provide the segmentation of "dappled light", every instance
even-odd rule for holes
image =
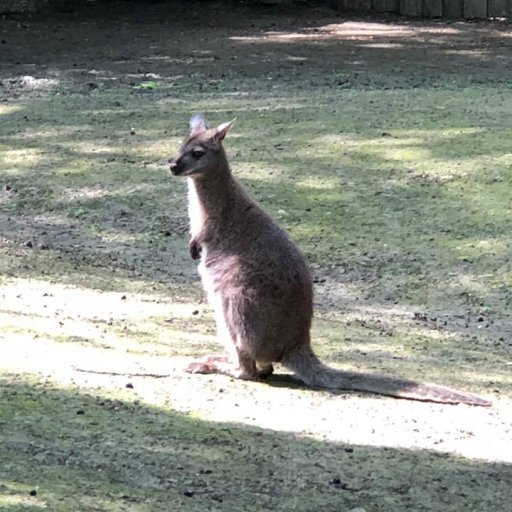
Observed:
[[[0,157],[5,170],[12,168],[16,173],[18,166],[25,167],[33,167],[44,162],[48,157],[41,148],[25,148],[23,149],[15,149],[3,151]]]
[[[20,90],[26,93],[36,93],[49,92],[54,90],[60,85],[60,80],[56,78],[43,77],[39,78],[31,75],[22,75],[18,76],[2,76],[2,92],[5,93],[20,91]]]
[[[464,34],[468,29],[467,25],[460,23],[455,26],[448,26],[437,23],[423,24],[411,22],[403,23],[394,21],[380,22],[356,21],[342,21],[344,22],[308,27],[296,32],[271,30],[248,36],[232,36],[231,40],[242,45],[247,44],[267,45],[276,44],[285,46],[296,45],[334,44],[344,42],[348,42],[362,49],[395,52],[399,54],[411,47],[419,49],[424,46],[446,57],[453,55],[462,56],[472,59],[484,60],[490,58],[495,58],[490,49],[466,40]],[[476,37],[484,39],[491,37],[498,39],[508,36],[507,32],[500,30],[476,30]],[[301,60],[307,60],[305,56],[295,57]],[[459,37],[461,40],[460,44],[455,43]],[[294,59],[288,55],[288,59]]]
[[[253,43],[264,42],[292,43],[306,41],[347,40],[364,40],[390,37],[398,39],[404,38],[408,43],[412,37],[434,35],[439,36],[460,34],[460,29],[432,25],[428,27],[417,24],[396,23],[353,21],[346,21],[341,23],[334,23],[307,29],[300,32],[292,32],[268,31],[259,36],[233,36],[232,39],[236,41]],[[383,45],[374,47],[382,48],[393,48],[400,47],[400,43],[392,42],[388,43],[373,43]]]
[[[372,137],[367,135],[363,137],[351,133],[330,134],[312,138],[309,147],[300,149],[300,153],[307,157],[313,147],[317,155],[330,154],[335,149],[340,150],[340,158],[358,158],[363,157],[373,165],[380,167],[384,163],[389,165],[400,164],[404,166],[412,179],[419,178],[425,173],[435,175],[435,181],[445,181],[472,172],[476,173],[485,172],[489,165],[489,157],[494,161],[508,162],[512,157],[504,143],[501,148],[506,154],[495,153],[491,158],[487,153],[480,157],[466,154],[449,155],[452,145],[467,144],[469,153],[479,153],[478,145],[471,146],[469,142],[493,137],[492,131],[483,127],[451,127],[444,129],[406,129],[389,126],[389,131],[378,133]],[[446,166],[447,159],[451,165]],[[439,169],[444,166],[444,170]]]
[[[30,279],[13,279],[0,286],[0,294],[3,300],[0,310],[0,322],[3,327],[3,335],[7,337],[3,345],[4,355],[2,364],[11,370],[36,372],[41,371],[56,377],[60,368],[68,379],[74,364],[93,371],[98,369],[98,358],[103,361],[103,369],[119,371],[122,355],[125,351],[143,358],[145,353],[167,357],[171,354],[178,356],[188,353],[195,344],[197,347],[214,343],[212,335],[203,330],[192,333],[183,332],[183,327],[190,319],[199,315],[203,308],[194,303],[178,302],[176,296],[172,299],[158,294],[148,295],[124,291],[108,292]],[[173,365],[167,360],[159,363],[155,360],[154,365]],[[131,356],[131,365],[136,364],[136,360]]]
[[[9,115],[19,111],[23,109],[24,108],[20,105],[7,105],[5,104],[1,105],[0,103],[0,115]]]

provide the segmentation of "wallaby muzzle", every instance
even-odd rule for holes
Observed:
[[[174,159],[170,159],[169,162],[170,166],[170,170],[173,175],[178,176],[184,173],[184,166],[179,164],[178,160]]]

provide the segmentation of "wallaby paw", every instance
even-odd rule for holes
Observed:
[[[216,372],[216,367],[213,365],[203,361],[194,361],[187,366],[185,370],[187,373],[196,374],[210,374]]]
[[[197,260],[201,258],[201,248],[200,244],[196,241],[195,240],[191,240],[189,244],[189,251],[190,255],[193,260]]]
[[[253,372],[244,370],[235,370],[231,372],[230,371],[230,375],[235,378],[241,380],[254,381],[258,381],[259,377],[258,373]]]

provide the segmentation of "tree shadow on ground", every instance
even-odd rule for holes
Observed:
[[[334,511],[361,508],[372,512],[380,510],[446,512],[465,510],[505,510],[509,505],[512,474],[510,465],[469,460],[442,453],[343,444],[316,440],[303,436],[227,423],[204,421],[172,411],[173,392],[169,391],[169,403],[163,407],[152,407],[131,399],[112,399],[93,391],[56,388],[49,384],[31,383],[13,377],[2,379],[0,419],[2,429],[0,457],[0,507],[13,511],[42,507],[57,511],[129,510],[151,511],[170,510],[205,511],[263,510]]]

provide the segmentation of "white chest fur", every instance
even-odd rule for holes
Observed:
[[[203,226],[206,219],[206,214],[197,194],[196,186],[192,178],[188,178],[188,211],[190,224],[190,228],[191,236],[193,237],[197,236],[200,232]]]

